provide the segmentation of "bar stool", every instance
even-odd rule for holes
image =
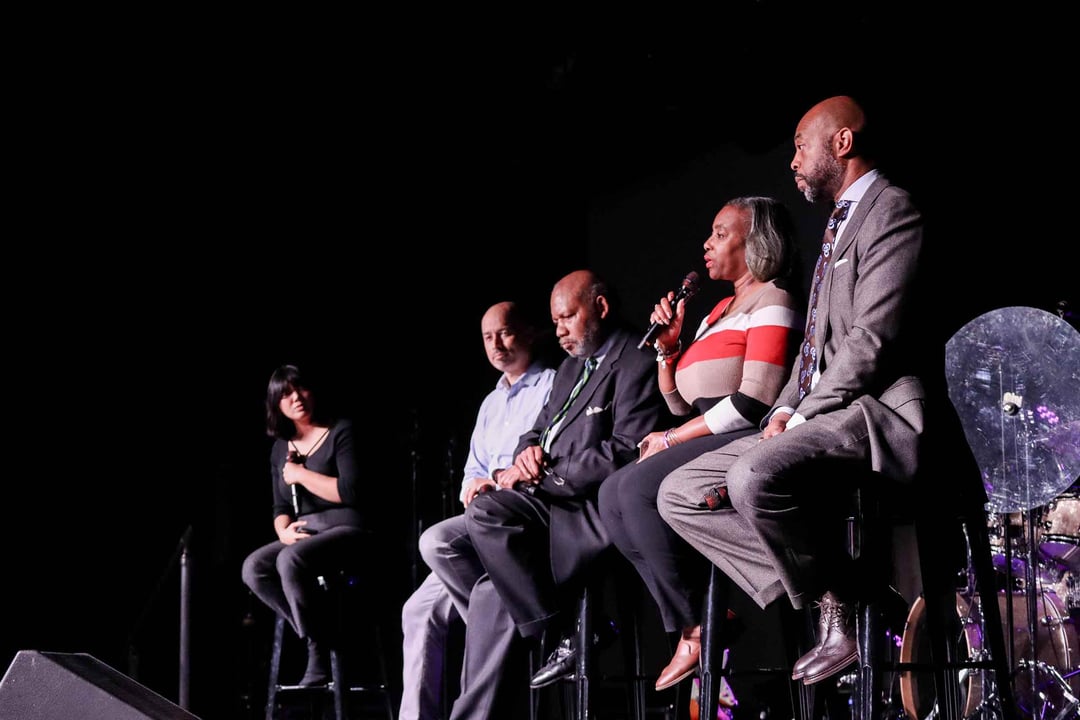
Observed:
[[[271,654],[265,720],[275,720],[284,696],[308,701],[314,714],[316,707],[322,707],[328,697],[332,702],[334,720],[347,720],[349,707],[355,697],[367,695],[377,696],[385,710],[387,720],[395,720],[393,700],[379,624],[376,618],[365,624],[367,632],[366,644],[344,642],[353,632],[355,623],[350,621],[354,613],[346,613],[346,603],[358,582],[354,576],[342,572],[334,577],[318,576],[318,582],[325,591],[332,593],[337,617],[337,636],[340,641],[330,646],[331,681],[326,686],[310,687],[280,684],[279,677],[283,647],[285,643],[285,618],[276,616]],[[347,647],[346,655],[370,652],[376,665],[375,677],[371,681],[354,683],[347,676],[340,650]]]
[[[852,510],[848,518],[848,552],[868,572],[867,579],[879,587],[889,586],[892,572],[893,534],[896,524],[909,523],[914,525],[931,648],[931,663],[904,663],[893,661],[888,641],[897,625],[896,613],[887,597],[859,603],[856,613],[856,629],[859,651],[852,706],[852,720],[873,720],[885,716],[883,675],[888,672],[933,672],[935,690],[940,702],[937,717],[941,720],[961,720],[958,670],[965,669],[987,669],[1006,682],[996,682],[1005,720],[1016,720],[1017,710],[1011,686],[987,526],[981,505],[960,502],[953,513],[933,514],[929,503],[915,503],[911,493],[887,492],[892,483],[881,475],[863,482],[853,496]],[[990,659],[974,660],[960,657],[953,639],[961,633],[955,607],[956,588],[949,585],[939,542],[943,520],[962,528],[968,540],[976,587],[982,601],[985,633]],[[702,620],[701,685],[699,703],[701,719],[716,717],[720,678],[727,672],[721,663],[720,637],[728,608],[729,582],[718,568],[712,567]],[[815,688],[794,680],[799,718],[809,720],[815,711]],[[791,628],[785,628],[785,643],[796,650],[788,655],[797,659],[813,642],[791,636]],[[810,635],[814,632],[809,622],[805,623]]]
[[[697,717],[701,720],[717,717],[722,680],[731,674],[728,655],[721,641],[730,616],[728,612],[731,589],[731,582],[716,566],[712,566],[703,604],[701,623],[701,640],[702,646],[699,674]],[[807,612],[788,609],[781,617],[781,638],[786,650],[787,666],[779,668],[756,668],[755,672],[773,673],[780,672],[790,676],[790,665],[812,646],[814,630]],[[815,695],[799,682],[789,680],[791,688],[791,704],[801,720],[811,720]]]
[[[563,692],[564,715],[573,720],[593,720],[590,710],[594,681],[597,671],[597,657],[592,643],[596,600],[601,594],[601,585],[612,578],[621,600],[640,592],[640,588],[629,585],[637,575],[626,559],[612,551],[598,559],[592,579],[580,591],[576,604],[575,646],[578,650],[574,675],[564,680]],[[619,602],[619,640],[622,644],[624,668],[623,677],[605,678],[609,680],[623,680],[626,688],[629,720],[645,720],[645,678],[642,667],[641,620],[636,610],[625,610],[633,604]],[[539,690],[531,690],[531,718],[535,720],[539,701]]]
[[[883,675],[889,671],[932,672],[938,704],[937,717],[943,720],[961,720],[962,714],[959,670],[992,670],[1004,720],[1018,719],[997,595],[997,585],[985,513],[981,504],[960,498],[953,505],[953,511],[943,513],[932,503],[917,503],[915,492],[897,493],[886,478],[878,476],[862,484],[855,493],[853,513],[848,519],[850,554],[878,570],[877,583],[887,583],[892,566],[893,528],[899,523],[914,524],[931,657],[929,663],[905,663],[893,661],[888,643],[891,613],[882,601],[861,602],[856,615],[859,655],[852,720],[870,720],[883,716]],[[974,584],[980,598],[984,637],[990,659],[961,658],[954,639],[963,635],[956,609],[956,591],[939,545],[942,525],[961,529],[967,541]]]

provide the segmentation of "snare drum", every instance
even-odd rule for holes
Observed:
[[[1003,574],[1009,569],[1006,560],[1006,544],[1011,543],[1008,549],[1011,554],[1011,573],[1014,589],[1022,588],[1026,579],[1029,558],[1028,547],[1028,520],[1024,513],[1013,513],[1008,515],[988,514],[987,519],[988,534],[993,565],[996,571]],[[1066,557],[1067,553],[1063,550],[1052,556],[1047,554],[1039,543],[1044,536],[1039,535],[1042,525],[1036,521],[1035,564],[1036,579],[1046,584],[1058,583],[1070,568],[1060,559]],[[1080,546],[1069,546],[1076,554],[1075,560],[1080,562]]]
[[[1043,592],[1037,596],[1038,626],[1037,631],[1038,659],[1032,663],[1032,645],[1027,626],[1027,593],[1006,593],[1000,590],[998,597],[1002,623],[1006,622],[1007,596],[1012,595],[1013,623],[1012,643],[1014,663],[1028,676],[1022,680],[1014,673],[1014,693],[1018,702],[1030,708],[1036,700],[1050,707],[1059,704],[1065,708],[1080,691],[1080,679],[1074,677],[1067,682],[1062,677],[1071,674],[1080,658],[1080,643],[1077,632],[1058,598],[1053,593]],[[935,713],[936,697],[932,674],[927,671],[905,671],[900,674],[900,685],[903,707],[909,718],[923,720]],[[974,661],[988,659],[984,649],[981,615],[978,601],[974,602],[959,592],[956,596],[956,610],[963,630],[958,649],[958,657]],[[930,660],[930,643],[925,625],[925,600],[920,596],[912,605],[902,639],[901,662],[929,664]],[[983,701],[983,670],[966,668],[958,671],[962,696],[958,698],[964,708],[963,717],[969,716]],[[1032,693],[1030,677],[1033,668],[1035,672],[1037,697]]]
[[[1027,550],[1027,538],[1025,518],[1022,513],[1003,514],[987,514],[987,526],[993,564],[996,570],[1002,573],[1006,572],[1006,543],[1011,540],[1011,564],[1013,577],[1023,579],[1026,575],[1026,571],[1028,555]]]
[[[1043,554],[1070,570],[1080,570],[1080,495],[1075,491],[1071,491],[1052,500],[1044,507],[1041,521],[1039,525],[1040,533],[1040,549]]]

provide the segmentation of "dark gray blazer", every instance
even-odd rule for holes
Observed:
[[[597,495],[600,484],[609,474],[638,457],[637,443],[657,426],[661,416],[662,398],[658,390],[655,355],[636,349],[637,340],[627,330],[617,329],[612,335],[612,347],[568,411],[549,449],[551,474],[543,478],[539,488],[551,501],[550,545],[552,569],[555,580],[561,584],[572,578],[610,544],[597,509]],[[558,368],[549,398],[533,429],[523,435],[515,452],[515,457],[526,447],[538,444],[540,435],[552,417],[564,404],[583,369],[584,359],[569,357]]]

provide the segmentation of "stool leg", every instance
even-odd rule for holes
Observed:
[[[632,640],[632,662],[629,663],[631,699],[630,708],[632,720],[645,720],[645,691],[643,673],[640,628],[640,617],[636,610],[633,614],[630,629],[633,635]]]
[[[955,588],[947,586],[942,580],[943,571],[937,558],[937,545],[940,535],[933,525],[933,518],[918,518],[916,522],[917,540],[923,579],[923,597],[926,608],[926,627],[929,639],[930,660],[933,668],[933,679],[937,702],[937,713],[941,720],[959,720],[961,715],[959,674],[954,664],[969,659],[959,657],[954,638],[959,637],[955,605]]]
[[[592,651],[592,634],[590,606],[590,589],[584,588],[578,603],[577,649],[575,687],[576,691],[576,703],[575,720],[589,720],[589,680],[588,673]]]
[[[885,641],[887,620],[883,613],[881,604],[869,602],[861,604],[856,619],[859,657],[855,707],[853,709],[853,720],[874,720],[883,716],[883,668],[885,664],[887,647]]]
[[[975,573],[975,580],[981,603],[981,612],[995,673],[996,685],[1001,702],[1004,720],[1019,720],[1019,713],[1013,690],[1004,635],[1004,628],[999,607],[987,524],[980,507],[978,513],[970,512],[968,518],[975,514],[978,521],[970,522],[965,518],[965,525]]]
[[[797,660],[815,644],[816,625],[808,608],[797,610],[785,603],[779,614],[782,641],[787,654],[787,670],[791,668]],[[788,671],[789,691],[789,702],[797,720],[813,720],[813,714],[816,685],[806,685],[800,680],[791,680]]]
[[[384,702],[388,720],[395,720],[394,702],[392,697],[392,693],[382,638],[382,633],[377,623],[374,628],[374,639],[379,669],[379,681],[383,690]]]
[[[544,660],[543,653],[543,648],[545,644],[542,640],[536,647],[533,648],[530,654],[529,673],[530,678],[534,675],[543,664]],[[530,687],[529,698],[529,720],[538,720],[540,691]]]
[[[332,686],[332,692],[334,708],[334,714],[335,720],[346,720],[345,697],[347,690],[343,681],[343,675],[337,650],[331,647],[330,655]]]
[[[711,566],[710,575],[702,616],[701,631],[700,686],[699,697],[699,717],[703,720],[711,720],[716,717],[722,672],[721,661],[723,648],[720,647],[720,640],[727,617],[727,609],[730,586],[718,568]]]
[[[284,618],[278,616],[276,619],[270,661],[270,668],[265,716],[265,720],[274,720],[277,698],[277,690],[279,686],[279,673],[285,622]]]
[[[926,606],[926,624],[930,641],[930,652],[936,695],[938,699],[938,717],[942,720],[960,720],[963,713],[959,672],[956,665],[973,659],[960,656],[954,641],[961,634],[956,608],[956,589],[943,581],[941,569],[932,542],[924,542],[924,538],[936,538],[934,530],[922,525],[930,520],[924,519],[917,527],[921,566],[924,570],[923,596]],[[976,589],[980,597],[984,637],[990,653],[1003,720],[1018,720],[1018,709],[1014,698],[999,608],[987,526],[981,507],[962,514],[960,520],[967,537],[970,560],[974,569]]]
[[[620,564],[615,575],[615,581],[619,599],[618,607],[619,635],[621,641],[625,681],[627,689],[627,705],[628,720],[645,720],[646,706],[645,678],[643,674],[641,632],[641,616],[640,607],[643,585],[635,569],[626,561]]]
[[[858,604],[855,618],[858,658],[853,714],[853,720],[875,720],[882,717],[884,711],[883,692],[885,667],[889,659],[886,638],[890,623],[887,603],[884,597],[874,596]],[[872,592],[884,592],[890,581],[889,571],[892,566],[892,527],[881,501],[880,489],[869,483],[857,491],[855,527],[849,527],[849,551],[859,569],[856,573],[862,576]],[[876,520],[868,524],[868,517]]]

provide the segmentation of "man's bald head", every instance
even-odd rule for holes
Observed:
[[[551,307],[552,319],[556,327],[556,335],[562,348],[569,354],[578,357],[585,357],[595,352],[606,338],[605,323],[611,312],[607,286],[597,274],[590,270],[577,270],[566,275],[555,284],[551,296]]]
[[[849,96],[834,96],[818,102],[805,113],[796,128],[795,139],[796,153],[791,165],[801,192],[812,202],[835,200],[854,181],[875,167],[876,161],[869,137],[867,116],[862,106]]]
[[[526,372],[533,359],[536,331],[528,321],[517,304],[510,300],[493,304],[484,314],[481,321],[481,330],[486,352],[493,367],[506,374],[511,383]]]
[[[861,106],[852,98],[848,96],[834,96],[821,101],[814,106],[807,112],[805,117],[824,123],[824,127],[834,132],[844,127],[850,128],[853,132],[858,133],[864,131],[866,124],[866,116]]]

